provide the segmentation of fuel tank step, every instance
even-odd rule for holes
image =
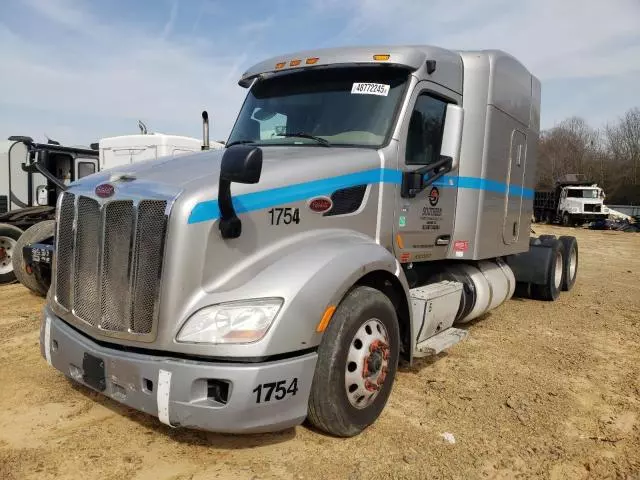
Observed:
[[[467,337],[468,332],[465,330],[453,327],[451,327],[431,337],[424,341],[417,344],[414,354],[415,357],[423,357],[436,355],[441,352],[455,345]]]

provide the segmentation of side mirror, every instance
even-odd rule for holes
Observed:
[[[441,157],[449,157],[451,160],[451,168],[452,170],[458,167],[460,155],[462,139],[464,115],[464,109],[458,105],[448,104],[447,107],[441,147]]]
[[[48,205],[48,194],[47,187],[44,185],[39,185],[36,190],[36,199],[38,205],[40,206],[44,206]]]
[[[241,221],[237,216],[233,204],[230,189],[231,183],[255,184],[259,182],[262,169],[263,157],[261,148],[238,144],[227,148],[222,156],[218,193],[218,204],[221,213],[219,227],[223,238],[238,238],[241,233]]]

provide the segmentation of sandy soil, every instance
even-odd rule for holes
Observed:
[[[370,478],[459,478],[640,479],[640,235],[536,226],[536,233],[576,234],[580,242],[581,256],[578,284],[555,303],[513,299],[470,327],[470,337],[435,360],[402,367],[388,405],[379,421],[360,437],[344,440],[327,437],[303,426],[278,434],[238,437],[168,429],[152,417],[131,411],[70,382],[49,367],[39,354],[38,339],[39,316],[43,301],[19,285],[0,287],[0,479],[163,479]],[[455,444],[448,443],[441,435],[446,432],[454,435]]]

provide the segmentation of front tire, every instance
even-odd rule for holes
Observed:
[[[0,224],[0,284],[7,284],[15,282],[16,280],[13,267],[12,258],[16,250],[16,244],[23,232],[21,229],[10,224]]]
[[[54,235],[55,224],[55,220],[45,220],[36,224],[25,230],[16,244],[16,248],[13,257],[13,261],[14,273],[17,279],[21,284],[37,294],[44,297],[47,293],[49,286],[44,284],[38,280],[34,274],[27,272],[22,250],[25,245],[42,242],[44,240]]]
[[[318,358],[310,395],[308,410],[308,420],[315,427],[330,434],[341,437],[350,437],[360,433],[376,421],[386,404],[396,375],[400,346],[398,318],[393,304],[387,296],[378,290],[365,286],[358,286],[347,293],[336,310],[326,331],[318,350]]]

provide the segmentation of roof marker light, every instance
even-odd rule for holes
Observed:
[[[310,57],[312,58],[307,58],[305,63],[308,65],[315,64],[320,59],[317,57]]]
[[[291,60],[290,62],[290,66],[296,66],[300,65],[301,61],[302,60],[297,59],[295,60]]]
[[[373,54],[373,59],[377,61],[385,61],[390,59],[390,55],[388,54],[375,54],[374,56]]]
[[[277,63],[275,67],[277,69],[281,69],[285,67],[286,63],[287,62],[279,62],[281,63]]]

